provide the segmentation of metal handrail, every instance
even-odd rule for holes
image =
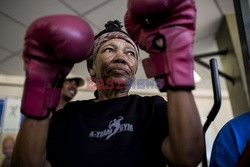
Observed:
[[[221,90],[219,77],[217,61],[216,59],[210,59],[210,66],[212,82],[213,90],[214,99],[214,103],[212,108],[209,113],[207,117],[207,119],[204,125],[203,126],[204,136],[206,132],[212,121],[214,120],[218,113],[220,109],[221,105]],[[206,150],[206,146],[205,148],[205,154],[203,159],[202,164],[203,167],[207,167],[208,166],[207,159]]]

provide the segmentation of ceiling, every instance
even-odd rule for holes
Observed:
[[[0,3],[0,68],[0,75],[17,75],[24,76],[22,53],[25,31],[32,21],[42,16],[54,14],[72,14],[80,16],[88,22],[96,33],[103,29],[103,25],[109,20],[113,20],[117,19],[123,21],[123,17],[126,10],[126,0],[49,0],[1,0]],[[215,38],[214,38],[221,22],[223,15],[234,13],[233,0],[196,0],[197,12],[196,32],[194,50],[196,54],[218,51]],[[210,71],[196,63],[195,64],[195,71],[201,76],[202,80],[201,82],[197,83],[196,88],[211,88],[211,84]],[[89,77],[86,68],[86,62],[84,61],[75,65],[72,70],[71,74],[80,76],[84,78]],[[137,78],[146,78],[141,64],[138,71]],[[145,52],[141,51],[141,59],[142,59],[148,56]],[[221,77],[221,85],[223,89],[225,88],[224,79]],[[207,61],[210,59],[203,59]]]

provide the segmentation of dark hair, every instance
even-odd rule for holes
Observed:
[[[100,32],[96,35],[95,34],[95,39],[96,39],[100,36],[105,33],[117,31],[121,32],[127,35],[128,37],[129,35],[127,33],[122,30],[122,27],[124,26],[122,26],[120,21],[119,20],[115,20],[113,21],[108,21],[105,25],[105,29]]]

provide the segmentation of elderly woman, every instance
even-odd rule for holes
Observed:
[[[133,166],[137,167],[144,166],[165,167],[166,165],[173,166],[197,166],[201,160],[204,152],[204,141],[202,127],[197,109],[190,89],[169,89],[167,92],[167,102],[161,96],[144,97],[137,95],[129,95],[129,91],[131,84],[131,78],[135,77],[139,61],[139,52],[136,44],[127,33],[123,31],[119,21],[110,21],[105,25],[105,29],[95,36],[94,44],[94,48],[91,55],[87,61],[87,68],[92,79],[97,85],[98,98],[67,103],[63,109],[59,112],[54,113],[51,118],[47,117],[39,120],[30,117],[26,117],[18,136],[13,162],[13,166],[82,166],[95,167],[102,166],[127,167]]]

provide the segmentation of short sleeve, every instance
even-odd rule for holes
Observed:
[[[162,138],[165,138],[168,134],[168,128],[167,107],[167,102],[163,97],[159,96],[153,96],[153,102],[155,107],[154,114],[154,123],[156,126],[157,131],[162,132]]]
[[[161,146],[161,144],[164,139],[168,134],[168,128],[167,109],[167,102],[163,97],[156,95],[158,96],[151,96],[143,97],[145,102],[145,106],[147,106],[147,111],[151,114],[147,114],[146,135],[147,133],[148,138],[149,138],[155,142],[153,143],[159,143]]]
[[[65,109],[63,109],[58,111],[53,114],[50,121],[48,137],[47,144],[47,159],[53,167],[56,166],[61,166],[65,165],[66,157],[66,144],[67,124],[67,110]]]
[[[156,112],[160,112],[157,114],[160,114],[160,116],[166,116],[167,110],[167,102],[163,97],[159,96],[153,96],[153,102],[155,106]]]

